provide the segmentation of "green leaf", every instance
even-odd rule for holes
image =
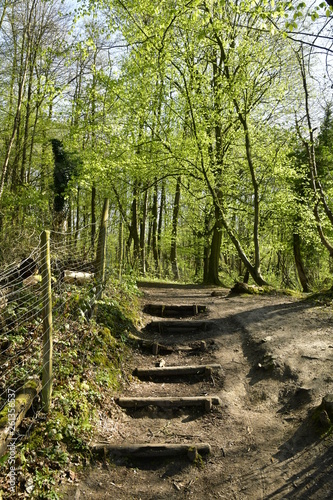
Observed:
[[[311,12],[311,20],[314,21],[318,18],[319,18],[319,14],[317,12],[313,12],[312,14]]]

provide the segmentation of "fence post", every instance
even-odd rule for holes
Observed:
[[[51,280],[50,251],[50,231],[43,231],[41,238],[42,251],[41,252],[42,263],[41,268],[42,273],[43,321],[43,359],[42,382],[42,401],[43,409],[47,414],[50,408],[52,389],[52,358],[53,352],[52,329],[52,303]]]
[[[109,211],[109,199],[105,198],[104,202],[101,221],[99,232],[97,249],[96,260],[96,268],[97,290],[97,300],[102,297],[103,286],[105,281],[106,253],[107,229]]]

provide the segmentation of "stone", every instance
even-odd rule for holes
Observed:
[[[324,409],[327,413],[330,418],[333,418],[333,395],[332,393],[325,395],[322,401],[322,405]]]
[[[322,426],[325,427],[329,427],[331,425],[331,421],[329,417],[327,412],[324,409],[319,415],[319,420]]]

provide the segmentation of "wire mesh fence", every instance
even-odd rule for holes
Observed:
[[[21,261],[12,263],[0,271],[0,414],[7,409],[10,393],[18,395],[23,387],[30,387],[29,383],[34,382],[38,392],[42,394],[47,384],[52,384],[52,362],[55,366],[60,361],[63,348],[71,339],[74,318],[81,317],[83,321],[88,320],[93,311],[96,298],[105,277],[96,266],[102,264],[98,262],[98,255],[105,255],[105,250],[99,250],[99,245],[106,244],[106,240],[94,240],[91,236],[91,226],[86,226],[78,231],[69,233],[51,232],[49,240],[45,242],[41,237],[38,245],[32,249],[29,255]],[[49,293],[52,310],[52,323],[46,321],[46,302]],[[45,256],[49,251],[50,279],[45,279]],[[51,329],[54,333],[54,349],[52,341]],[[44,373],[49,371],[48,378]]]

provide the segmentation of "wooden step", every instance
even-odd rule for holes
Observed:
[[[176,305],[154,304],[150,303],[145,305],[142,312],[155,316],[164,317],[172,317],[176,318],[189,317],[197,315],[203,313],[207,311],[207,306],[203,305],[196,304],[190,305]]]
[[[212,328],[212,324],[207,321],[179,321],[176,320],[172,321],[153,321],[146,325],[145,330],[149,332],[158,332],[162,334],[182,334],[198,332],[204,332]]]
[[[140,408],[150,406],[155,406],[165,408],[174,408],[194,406],[199,406],[204,407],[206,411],[210,411],[213,405],[221,405],[221,401],[219,397],[215,396],[199,396],[195,397],[121,397],[116,399],[116,403],[123,408]]]
[[[200,341],[196,343],[191,344],[187,346],[175,345],[169,345],[161,344],[156,342],[145,340],[140,339],[138,342],[139,346],[143,349],[151,351],[154,355],[161,354],[170,354],[176,352],[192,353],[199,352],[203,352],[207,350],[207,345],[205,341]]]
[[[182,444],[172,444],[168,443],[162,444],[129,444],[118,445],[106,443],[94,443],[91,448],[93,452],[99,453],[103,452],[104,454],[109,453],[115,456],[122,456],[134,458],[159,458],[175,456],[186,456],[193,462],[198,456],[198,454],[203,455],[211,454],[211,446],[206,443]]]
[[[133,373],[136,377],[142,378],[180,376],[185,376],[205,374],[206,376],[210,376],[214,370],[215,371],[219,370],[222,368],[220,364],[209,364],[205,365],[196,365],[174,366],[146,368],[136,368]]]

